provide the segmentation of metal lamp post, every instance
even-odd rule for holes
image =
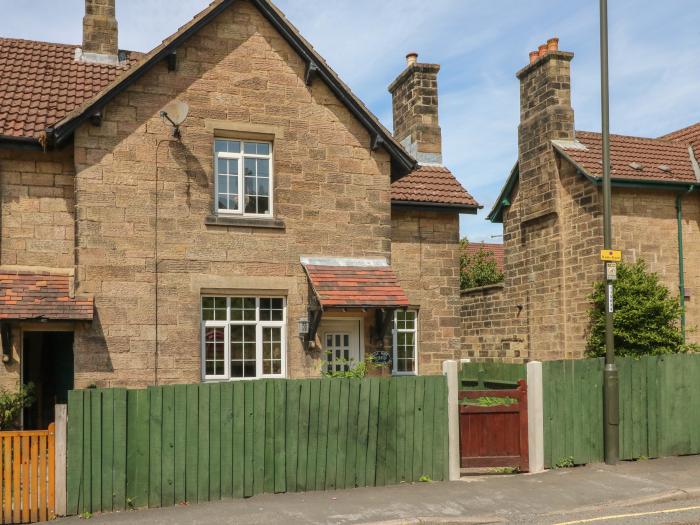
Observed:
[[[613,330],[613,285],[612,274],[608,269],[609,262],[605,262],[606,291],[605,310],[606,326],[605,335],[606,349],[604,379],[604,438],[605,460],[606,464],[614,464],[618,461],[619,453],[619,405],[618,372],[615,362],[615,356]],[[600,0],[600,42],[601,64],[601,105],[602,127],[603,191],[604,250],[612,250],[610,150],[609,127],[608,33],[607,14],[607,0]]]

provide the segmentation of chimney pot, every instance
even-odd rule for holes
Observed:
[[[409,52],[406,56],[407,66],[409,67],[413,65],[417,62],[418,54],[415,52]]]
[[[538,51],[531,51],[529,54],[530,65],[531,64],[532,64],[538,59],[539,55]]]
[[[550,52],[554,52],[558,51],[558,47],[559,39],[560,38],[554,37],[547,40],[547,51]]]
[[[547,44],[543,44],[538,47],[538,57],[542,57],[546,55],[547,51]]]

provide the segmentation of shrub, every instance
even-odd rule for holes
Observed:
[[[482,247],[475,253],[467,253],[466,248],[470,242],[464,237],[460,242],[461,253],[460,254],[460,286],[462,290],[466,289],[494,284],[501,282],[504,278],[503,274],[499,269],[493,252]]]
[[[31,382],[26,385],[22,385],[18,392],[10,392],[4,389],[0,389],[0,430],[9,430],[13,428],[18,417],[22,409],[31,405],[34,401],[34,386]]]
[[[617,280],[613,282],[614,324],[615,355],[626,356],[657,355],[687,351],[679,325],[681,310],[679,301],[659,279],[658,275],[647,270],[645,262],[641,260],[632,264],[618,263]],[[587,344],[587,351],[590,356],[605,356],[605,282],[599,282],[594,285],[594,291],[591,297],[593,304],[589,312],[591,326]]]

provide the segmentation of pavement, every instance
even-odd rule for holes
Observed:
[[[492,523],[581,524],[673,523],[678,524],[700,523],[700,455],[633,462],[622,462],[613,467],[599,464],[534,474],[496,475],[484,474],[464,476],[460,481],[405,484],[388,487],[258,496],[241,500],[228,500],[195,505],[182,505],[170,508],[141,510],[90,516],[89,525],[252,524],[365,524],[400,525],[424,524],[447,525]],[[86,524],[84,519],[73,517],[56,521],[57,525]]]

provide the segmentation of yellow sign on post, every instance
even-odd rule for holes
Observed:
[[[622,252],[619,250],[612,250],[602,249],[600,255],[601,261],[610,262],[620,262],[622,259]]]

